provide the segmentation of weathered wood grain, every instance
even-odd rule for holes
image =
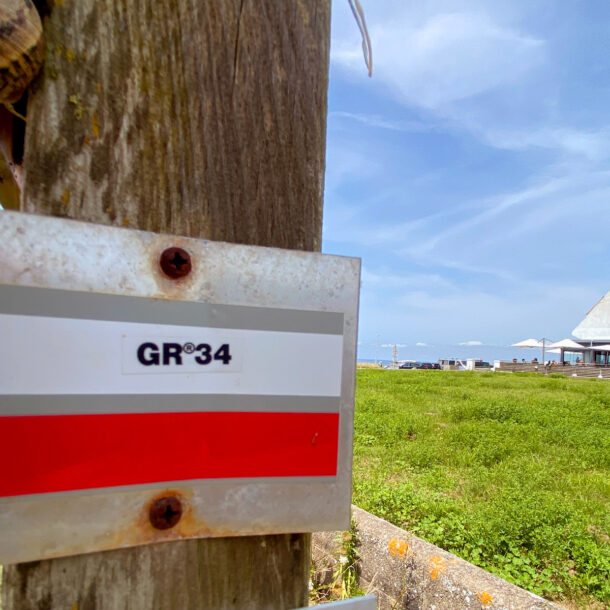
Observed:
[[[295,535],[270,536],[181,541],[10,566],[5,566],[2,588],[3,609],[8,610],[132,610],[137,609],[156,610],[226,608],[245,608],[255,610],[266,608],[296,608],[306,604],[311,536]]]
[[[45,201],[45,213],[110,224],[245,243],[311,250],[320,249],[329,39],[330,0],[218,0],[203,2],[196,0],[60,0],[45,23],[46,63],[29,108],[31,126],[27,133],[23,206],[26,211],[41,211],[40,202]]]
[[[45,23],[46,59],[43,73],[30,93],[22,199],[22,210],[101,223],[234,242],[310,250],[320,249],[329,43],[330,0],[137,0],[57,0]],[[4,567],[1,596],[4,610],[67,608],[82,610],[232,608],[293,608],[306,604],[310,551],[310,535],[288,535],[182,541]]]

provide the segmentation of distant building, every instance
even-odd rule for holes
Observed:
[[[589,310],[584,319],[571,333],[580,340],[579,343],[586,349],[583,354],[585,363],[592,364],[608,364],[610,353],[610,291]]]
[[[571,333],[579,339],[610,342],[610,291],[605,295],[590,309],[585,318]]]

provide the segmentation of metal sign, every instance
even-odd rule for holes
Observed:
[[[368,595],[360,597],[347,599],[345,600],[320,604],[316,604],[313,606],[309,606],[309,608],[314,607],[324,607],[324,609],[333,610],[376,610],[377,606],[377,597],[374,595]],[[298,609],[302,610],[306,609]]]
[[[354,381],[359,270],[357,259],[188,239],[10,212],[0,212],[0,410],[0,460],[0,563],[11,563],[182,538],[314,531],[349,527]],[[175,274],[159,264],[168,251],[179,256],[173,259]]]

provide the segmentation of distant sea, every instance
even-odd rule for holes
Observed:
[[[522,357],[528,362],[535,358],[542,359],[542,349],[525,349],[503,346],[491,346],[487,345],[475,346],[449,345],[447,346],[407,346],[398,348],[398,360],[411,360],[423,362],[436,362],[440,359],[451,359],[458,358],[464,361],[469,358],[479,358],[492,364],[494,360],[503,360],[510,361],[516,357],[520,363]],[[377,357],[383,364],[392,361],[392,348],[379,348],[376,355],[375,350],[368,348],[358,350],[357,361],[362,362],[375,362]],[[545,354],[545,359],[558,359],[559,354]]]

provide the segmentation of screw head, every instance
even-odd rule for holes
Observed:
[[[152,526],[156,529],[163,530],[173,528],[179,521],[182,514],[182,505],[178,498],[171,496],[157,499],[152,505],[149,512],[149,518]]]
[[[177,247],[170,247],[163,251],[160,258],[160,266],[163,272],[169,277],[173,279],[178,279],[184,277],[190,273],[192,267],[189,253],[184,249]]]

